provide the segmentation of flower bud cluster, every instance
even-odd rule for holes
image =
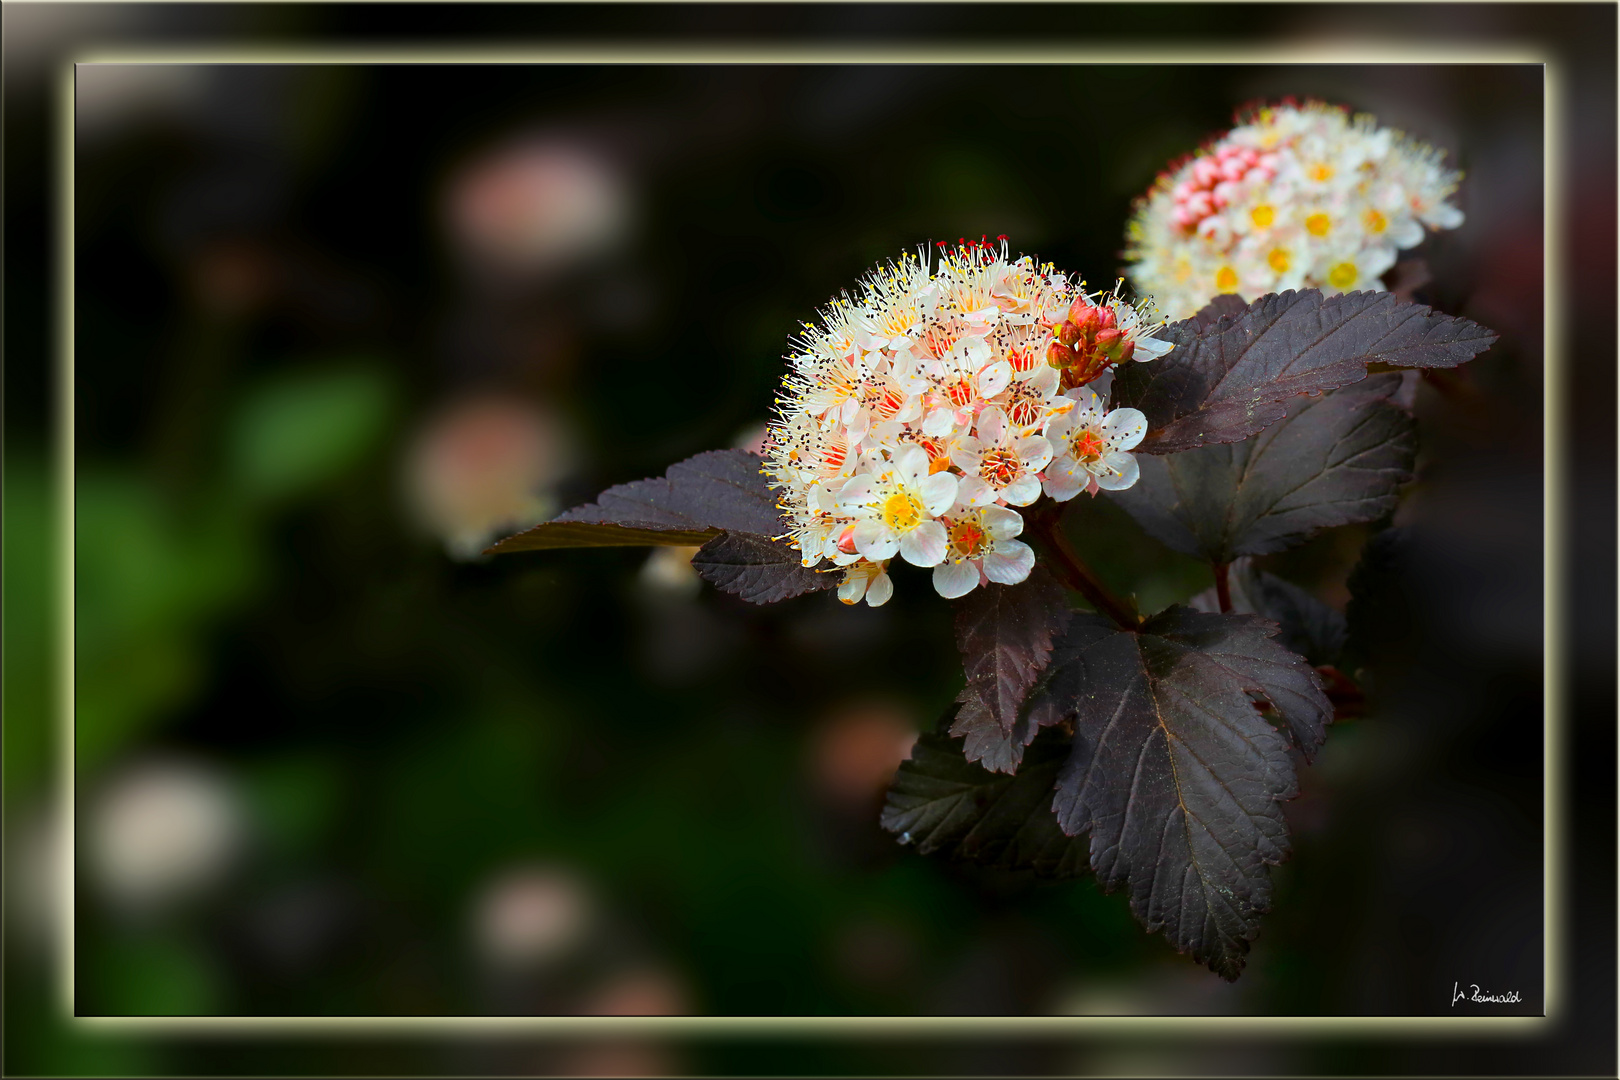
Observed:
[[[1312,102],[1263,106],[1239,117],[1239,125],[1191,158],[1159,176],[1152,189],[1138,201],[1128,232],[1129,277],[1139,292],[1151,295],[1168,319],[1188,318],[1218,294],[1235,293],[1248,299],[1289,289],[1316,288],[1328,293],[1383,289],[1379,277],[1395,262],[1397,251],[1418,246],[1428,229],[1450,229],[1462,224],[1463,213],[1448,202],[1462,176],[1442,166],[1443,153],[1343,108]]]
[[[1017,510],[1046,494],[1060,502],[1083,492],[1130,487],[1139,475],[1131,450],[1145,433],[1145,417],[1135,409],[1107,410],[1093,383],[1116,364],[1162,356],[1172,346],[1155,338],[1142,310],[1113,295],[1092,295],[1055,268],[982,241],[902,257],[863,279],[858,298],[840,297],[796,341],[766,444],[767,470],[792,529],[787,536],[808,567],[827,561],[844,571],[839,598],[879,606],[893,594],[886,567],[895,555],[932,572],[939,594],[954,599],[986,583],[1017,584],[1030,574],[1035,554],[1020,539],[1024,520]]]

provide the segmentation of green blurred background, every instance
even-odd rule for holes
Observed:
[[[1449,1014],[1452,980],[1521,991],[1532,1014],[1542,1001],[1541,691],[1542,83],[1538,67],[247,66],[80,66],[75,151],[74,584],[77,894],[67,906],[49,890],[54,750],[44,723],[5,726],[9,1072],[1219,1071],[1421,1070],[1410,1052],[1222,1044],[1214,1054],[1169,1044],[799,1047],[674,1040],[333,1045],[75,1038],[50,1019],[47,942],[65,906],[75,919],[77,1011],[113,1015],[803,1014]],[[1418,298],[1496,328],[1503,340],[1455,383],[1420,388],[1421,471],[1395,519],[1418,535],[1407,652],[1379,709],[1337,727],[1288,811],[1295,845],[1244,978],[1230,986],[1141,931],[1120,895],[954,865],[901,848],[875,824],[887,776],[961,686],[946,605],[913,573],[883,610],[846,609],[824,594],[760,610],[701,586],[679,559],[632,549],[475,558],[480,542],[697,452],[757,437],[796,324],[877,261],[929,240],[996,234],[1101,286],[1114,278],[1129,204],[1163,164],[1227,125],[1236,105],[1287,94],[1339,101],[1443,147],[1464,170],[1465,225],[1422,249],[1435,277]],[[48,400],[48,375],[7,368],[5,707],[8,720],[49,716],[55,631],[49,413],[19,414],[16,401]],[[1072,515],[1075,544],[1112,584],[1153,610],[1207,588],[1208,570],[1158,546],[1102,498]],[[1338,605],[1367,528],[1352,527],[1267,562]],[[339,7],[281,16],[246,7],[243,25],[336,33],[362,17]],[[7,47],[83,34],[37,7],[7,7]],[[1312,10],[1272,8],[1295,34],[1327,33]],[[172,8],[138,8],[157,32],[185,22]],[[45,292],[8,274],[11,307]]]

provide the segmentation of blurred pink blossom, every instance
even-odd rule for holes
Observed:
[[[564,868],[541,866],[522,866],[509,869],[489,881],[473,901],[472,930],[479,955],[496,967],[521,967],[542,964],[564,956],[584,940],[593,922],[593,902],[586,884],[574,873]]]
[[[453,557],[472,558],[497,537],[536,524],[557,510],[551,488],[568,471],[573,453],[572,439],[559,419],[533,403],[506,397],[487,396],[462,400],[423,426],[410,450],[407,465],[407,497],[420,524],[443,539]]]
[[[820,721],[812,737],[809,762],[816,785],[835,803],[863,807],[885,788],[909,753],[917,737],[917,727],[907,711],[891,703],[874,701],[848,704]]]
[[[450,183],[447,211],[453,240],[462,253],[480,268],[500,274],[524,275],[559,270],[610,248],[624,238],[630,226],[630,195],[625,178],[600,156],[579,145],[557,140],[510,142],[473,159]]]
[[[586,1015],[643,1016],[683,1015],[691,1011],[688,997],[681,982],[671,973],[656,967],[631,969],[611,978],[587,1001],[582,1010]]]
[[[245,820],[240,795],[229,778],[210,766],[186,760],[153,759],[131,767],[111,780],[97,797],[88,820],[88,861],[92,880],[108,900],[127,914],[144,915],[186,901],[220,884],[241,853],[245,838]]]

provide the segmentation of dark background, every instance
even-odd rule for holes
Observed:
[[[1611,7],[779,8],[6,7],[5,757],[7,865],[6,1068],[13,1073],[768,1072],[1612,1072],[1614,15]],[[1569,837],[1563,1024],[1541,1041],[1260,1042],[1061,1038],[1014,1045],[748,1041],[442,1043],[88,1038],[51,1020],[41,837],[49,836],[52,497],[50,84],[60,59],[94,42],[542,44],[625,33],[671,41],[1094,45],[1175,29],[1179,44],[1344,40],[1538,46],[1560,56],[1567,113],[1561,330],[1570,398],[1555,428],[1569,465],[1565,716],[1561,802]],[[239,67],[81,75],[76,166],[77,1010],[85,1014],[443,1015],[464,1013],[1426,1015],[1542,1011],[1543,84],[1539,67],[1021,66]],[[1425,301],[1493,327],[1503,340],[1455,383],[1420,388],[1421,468],[1395,519],[1416,537],[1371,714],[1336,727],[1288,811],[1295,845],[1244,978],[1230,987],[1139,929],[1120,895],[961,868],[899,848],[875,826],[883,774],[960,687],[947,610],[920,574],[902,574],[887,608],[846,610],[822,594],[764,610],[647,575],[645,551],[559,552],[459,563],[407,513],[406,462],[439,408],[473,391],[542,413],[574,452],[551,486],[560,505],[741,437],[765,420],[787,335],[873,263],[922,242],[989,233],[1102,285],[1114,277],[1130,201],[1165,163],[1226,126],[1238,104],[1287,94],[1326,97],[1446,148],[1464,171],[1464,227],[1428,241]],[[516,275],[473,264],[445,209],[458,181],[530,135],[582,146],[626,185],[624,238],[542,274]],[[135,904],[87,855],[134,777],[164,777],[164,762],[212,785],[203,815],[234,823],[211,890],[163,904]],[[1207,570],[1159,548],[1104,499],[1072,515],[1074,543],[1114,586],[1154,610],[1207,587]],[[1338,604],[1367,527],[1334,531],[1268,565]],[[500,904],[561,928],[537,957],[490,929]],[[1521,992],[1523,1006],[1451,1006],[1452,983]]]

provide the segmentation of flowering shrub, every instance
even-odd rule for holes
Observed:
[[[923,257],[904,257],[864,279],[860,297],[836,299],[797,344],[768,440],[768,467],[804,565],[845,567],[839,598],[879,606],[892,594],[886,566],[896,554],[913,565],[932,568],[937,593],[955,599],[988,582],[1015,585],[1029,577],[1035,554],[1018,538],[1025,523],[1015,509],[1033,504],[1043,491],[1062,502],[1084,491],[1125,489],[1135,482],[1138,467],[1129,452],[1145,433],[1144,417],[1135,409],[1105,410],[1090,384],[1126,360],[1147,361],[1168,351],[1138,310],[1113,295],[1093,297],[1062,273],[981,242],[943,249],[936,269]]]
[[[1327,293],[1382,289],[1379,279],[1396,261],[1396,252],[1420,245],[1427,229],[1453,229],[1463,222],[1463,213],[1448,201],[1462,175],[1442,166],[1443,153],[1341,108],[1315,102],[1260,107],[1238,117],[1239,125],[1158,178],[1150,191],[1138,201],[1128,232],[1129,275],[1134,286],[1152,298],[1172,319],[1190,317],[1214,295],[1232,293],[1247,297],[1313,287]]]
[[[1328,528],[1386,516],[1412,471],[1415,423],[1399,402],[1400,368],[1454,368],[1490,346],[1494,333],[1384,292],[1283,291],[1246,303],[1227,295],[1172,325],[1150,324],[1141,307],[1088,291],[1061,272],[979,242],[895,262],[864,279],[857,297],[835,300],[795,344],[763,456],[741,448],[700,453],[656,478],[625,484],[489,549],[496,553],[578,546],[699,545],[691,563],[706,582],[757,604],[835,588],[844,603],[887,601],[893,559],[928,569],[936,592],[951,600],[966,683],[937,731],[921,736],[891,786],[882,821],[904,843],[985,863],[1060,876],[1094,871],[1106,890],[1125,884],[1138,919],[1227,978],[1237,978],[1271,893],[1267,868],[1289,852],[1280,803],[1298,793],[1293,752],[1310,761],[1336,715],[1358,706],[1355,657],[1367,654],[1356,622],[1248,562]],[[1211,564],[1215,591],[1147,616],[1105,587],[1077,553],[1064,518],[1085,519],[1085,494],[1115,498],[1160,542]]]

